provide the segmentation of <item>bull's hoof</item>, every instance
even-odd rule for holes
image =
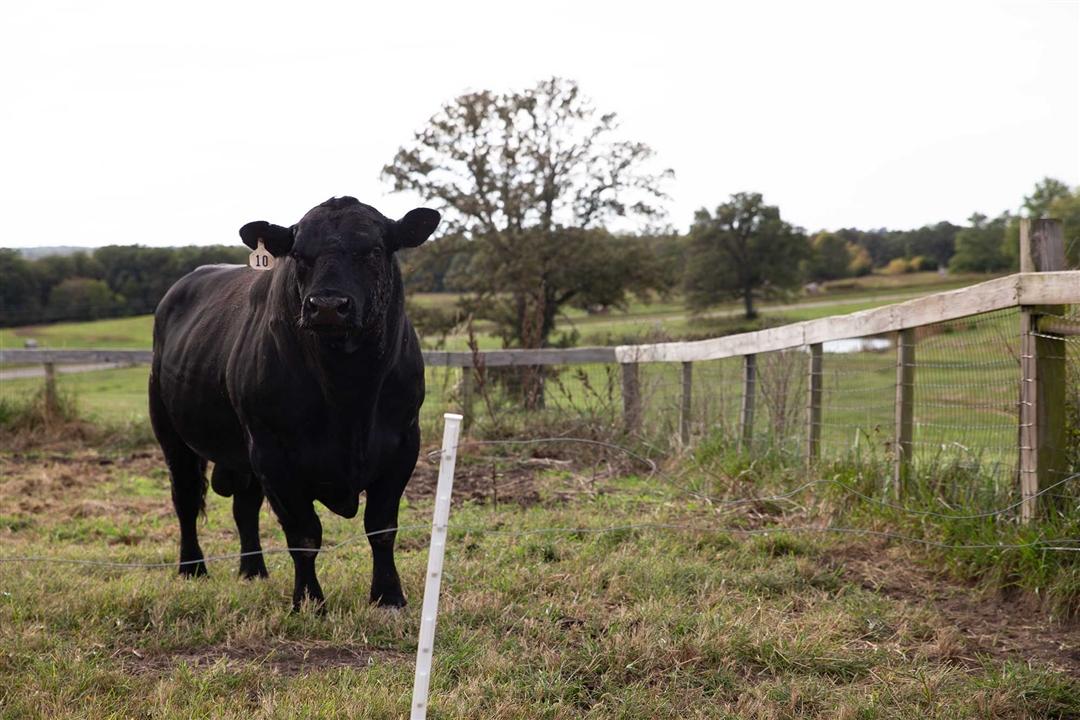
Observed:
[[[268,578],[269,574],[261,555],[246,557],[241,559],[238,573],[240,578],[244,580],[248,580],[264,578]]]
[[[407,602],[405,597],[400,589],[390,589],[377,591],[373,589],[370,596],[370,602],[378,607],[392,609],[400,609],[406,607]]]
[[[190,560],[182,560],[179,566],[179,575],[185,577],[204,577],[208,576],[208,572],[205,563],[202,558]]]
[[[317,581],[314,583],[294,589],[293,596],[293,614],[301,612],[304,608],[309,608],[317,614],[322,615],[326,614],[325,603],[325,598]]]

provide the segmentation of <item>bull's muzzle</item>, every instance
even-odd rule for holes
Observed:
[[[311,330],[342,332],[352,326],[354,315],[354,303],[350,298],[335,296],[317,296],[313,295],[307,297],[304,302],[303,325]]]

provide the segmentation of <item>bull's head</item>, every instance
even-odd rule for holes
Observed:
[[[284,260],[282,269],[295,279],[295,292],[300,304],[299,326],[316,333],[337,336],[375,326],[384,317],[390,302],[396,271],[394,253],[402,247],[417,247],[429,237],[440,221],[440,213],[426,208],[413,209],[398,221],[391,221],[375,209],[350,197],[333,198],[310,210],[297,224],[287,228],[262,221],[248,223],[239,230],[245,245],[255,249],[260,241],[273,256]]]

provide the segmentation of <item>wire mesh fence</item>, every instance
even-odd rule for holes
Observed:
[[[601,363],[578,365],[429,370],[429,398],[424,424],[429,427],[443,407],[469,407],[475,437],[524,437],[530,434],[632,439],[663,455],[707,439],[737,448],[780,453],[794,462],[807,457],[813,441],[818,459],[844,458],[880,467],[896,463],[898,455],[898,384],[903,384],[895,332],[824,343],[816,370],[808,345],[755,354],[752,388],[748,389],[746,358],[736,357],[692,362],[647,362],[633,368],[633,401],[638,406],[636,422],[628,425],[627,366]],[[984,507],[1019,500],[1020,410],[1023,400],[1021,308],[1014,307],[916,327],[909,373],[913,390],[909,460],[913,473],[924,480],[920,488],[949,506]],[[1080,468],[1075,442],[1080,412],[1080,338],[1038,331],[1031,334],[1051,340],[1049,360],[1058,352],[1065,371],[1066,427],[1053,477],[1065,477]],[[1051,319],[1080,328],[1080,306],[1066,306]],[[889,492],[893,474],[882,472],[875,477],[876,491]],[[1076,504],[1074,489],[1045,495]],[[810,380],[817,373],[818,396],[811,397]],[[525,391],[530,384],[541,389],[530,398]]]
[[[918,330],[915,370],[914,462],[922,475],[933,478],[934,490],[953,502],[971,505],[1017,497],[1017,444],[1021,377],[1020,358],[1019,309],[1010,309],[923,327]]]

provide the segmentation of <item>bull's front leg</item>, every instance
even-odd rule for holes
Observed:
[[[372,578],[369,601],[382,607],[405,607],[406,601],[401,585],[394,558],[394,548],[400,499],[404,486],[399,489],[377,488],[368,488],[364,516],[364,521],[373,557]]]
[[[322,541],[322,526],[314,507],[313,499],[307,496],[290,475],[289,465],[279,454],[260,449],[270,444],[251,443],[254,449],[251,454],[252,466],[262,486],[266,496],[284,531],[294,567],[293,611],[299,611],[305,600],[311,601],[320,613],[324,608],[325,599],[316,575],[315,563]]]
[[[321,613],[324,608],[325,599],[316,575],[316,558],[321,547],[322,537],[321,523],[311,501],[297,498],[291,501],[270,495],[271,506],[277,515],[285,533],[294,568],[293,611],[299,611],[305,600],[310,601]]]
[[[388,461],[380,470],[377,481],[368,488],[364,516],[365,526],[373,556],[373,572],[369,601],[383,607],[404,607],[406,602],[394,558],[394,549],[400,501],[415,466],[419,450],[420,440],[418,423],[414,422],[401,436],[393,452],[388,452]]]
[[[294,611],[298,611],[305,600],[311,601],[320,613],[324,610],[325,599],[317,578],[315,564],[322,540],[322,531],[321,524],[312,504],[308,503],[295,522],[282,523],[285,532],[294,566],[294,587],[292,599]]]

